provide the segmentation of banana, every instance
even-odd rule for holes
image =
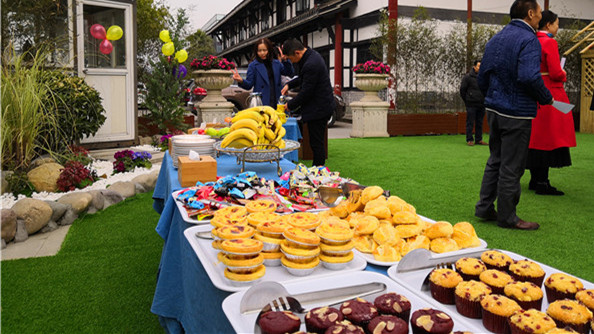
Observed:
[[[258,133],[260,128],[260,124],[255,120],[251,118],[244,118],[232,123],[230,130],[232,131],[236,130],[240,128],[248,128],[252,130],[257,133]]]
[[[285,136],[286,132],[286,129],[285,128],[281,126],[281,127],[277,135],[276,134],[276,139],[281,138],[281,139]]]
[[[265,120],[261,123],[264,123],[264,125],[268,126],[270,121],[270,115],[266,113],[262,113],[260,114],[264,119]]]
[[[230,132],[223,140],[221,143],[221,147],[225,148],[226,147],[232,142],[238,139],[243,138],[247,139],[248,140],[254,144],[256,144],[257,140],[258,140],[258,136],[253,130],[246,128],[241,128]]]
[[[254,107],[252,108],[243,110],[237,113],[232,119],[232,123],[234,123],[242,119],[252,119],[259,123],[261,123],[265,121],[264,117],[260,114],[258,110],[250,110],[256,108]]]
[[[262,113],[269,116],[269,122],[266,124],[270,125],[274,124],[278,118],[278,116],[276,112],[276,110],[269,106],[263,106],[261,112]]]
[[[247,139],[243,138],[239,138],[231,142],[227,145],[227,147],[236,148],[243,148],[248,147],[253,145],[254,144]]]
[[[270,129],[268,128],[264,128],[265,137],[269,140],[271,141],[275,139],[276,137],[275,133]]]
[[[281,125],[283,124],[280,119],[278,121],[277,119],[277,123],[276,121],[273,126],[275,137],[283,126]]]
[[[281,113],[277,113],[277,115],[279,119],[281,122],[281,124],[285,124],[287,120],[286,114],[283,112]]]

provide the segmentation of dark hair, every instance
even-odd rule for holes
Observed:
[[[482,60],[480,59],[475,59],[473,62],[473,67],[477,65],[477,64],[482,62]]]
[[[536,10],[538,6],[537,0],[515,0],[510,9],[510,13],[511,19],[523,19],[528,17],[528,10]]]
[[[547,26],[546,25],[550,23],[551,24],[553,23],[558,19],[558,15],[553,12],[549,10],[546,10],[542,11],[542,17],[540,21],[539,22],[538,29],[540,30]]]
[[[301,41],[298,40],[293,38],[294,39],[289,39],[284,42],[282,48],[283,54],[287,55],[288,56],[293,56],[295,53],[295,51],[302,50],[306,49],[305,48]]]
[[[270,61],[273,59],[274,49],[273,43],[267,38],[260,38],[262,39],[258,39],[254,46],[253,50],[254,54],[252,60],[254,60],[258,58],[258,49],[259,45],[263,44],[267,47],[268,53],[266,57],[266,60]]]

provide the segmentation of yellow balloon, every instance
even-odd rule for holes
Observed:
[[[111,40],[118,40],[123,36],[123,32],[122,28],[116,25],[113,25],[108,28],[106,35],[106,39]]]
[[[171,42],[171,37],[170,39],[169,31],[167,30],[162,30],[159,34],[159,38],[160,38],[162,42],[167,43]]]
[[[188,57],[187,51],[185,50],[180,50],[175,53],[175,60],[176,58],[179,63],[182,63],[186,61]]]
[[[175,51],[174,43],[172,42],[167,42],[169,43],[165,43],[162,47],[162,53],[166,56],[171,56]]]

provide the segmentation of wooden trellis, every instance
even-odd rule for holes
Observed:
[[[594,133],[594,111],[589,109],[590,108],[594,94],[594,21],[587,26],[571,38],[571,41],[577,43],[564,53],[564,57],[576,50],[581,46],[587,45],[580,50],[582,62],[580,109],[580,132],[590,133]]]

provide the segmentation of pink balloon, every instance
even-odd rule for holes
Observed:
[[[100,39],[105,39],[106,37],[106,31],[104,27],[102,25],[98,24],[95,24],[91,26],[90,31],[91,35],[95,38]]]
[[[113,46],[111,42],[109,40],[105,39],[101,42],[101,43],[99,47],[100,52],[101,52],[106,55],[111,53],[113,50]]]

